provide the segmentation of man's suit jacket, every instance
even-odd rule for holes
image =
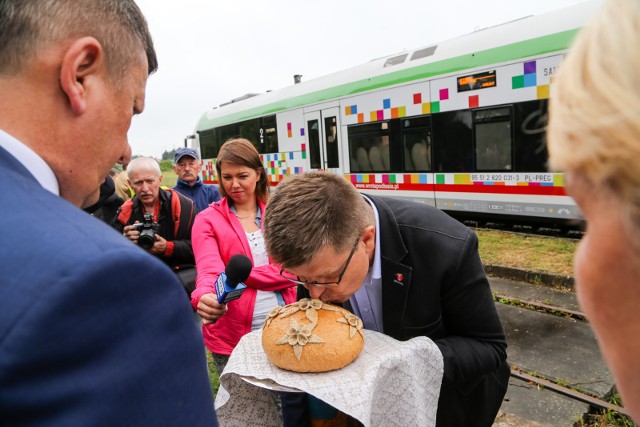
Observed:
[[[437,427],[476,427],[491,426],[500,407],[507,388],[510,370],[506,360],[506,341],[484,270],[477,252],[477,237],[466,227],[436,208],[401,200],[367,195],[378,209],[382,276],[383,333],[403,341],[419,336],[427,336],[437,344],[443,355],[444,373],[437,413]]]
[[[382,292],[384,333],[400,340],[406,340],[418,336],[428,336],[438,345],[444,357],[444,374],[437,415],[437,426],[491,426],[499,409],[508,385],[509,369],[506,359],[506,340],[484,270],[477,252],[478,239],[467,227],[435,208],[395,199],[371,197],[379,213],[382,268]]]
[[[44,189],[24,167],[4,149],[0,148],[0,342],[0,425],[38,426],[123,425],[162,425],[211,426],[216,424],[202,338],[183,290],[175,275],[163,264],[134,245],[105,224]]]

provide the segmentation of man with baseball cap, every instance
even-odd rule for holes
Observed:
[[[177,184],[173,189],[191,199],[194,203],[198,212],[202,211],[212,203],[221,199],[218,189],[215,185],[205,184],[200,180],[199,173],[201,168],[200,157],[197,151],[191,148],[181,148],[176,151],[174,159],[174,170],[178,177]]]

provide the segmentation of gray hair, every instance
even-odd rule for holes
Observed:
[[[127,173],[130,175],[139,171],[146,171],[151,170],[159,176],[162,174],[160,167],[158,163],[155,159],[148,157],[138,157],[130,161],[127,168]]]
[[[0,0],[0,74],[17,74],[45,48],[49,45],[73,37],[91,36],[97,39],[104,49],[106,66],[111,79],[116,81],[126,74],[129,64],[138,63],[142,60],[140,53],[144,51],[148,64],[149,75],[157,70],[158,64],[151,36],[144,16],[133,0]]]

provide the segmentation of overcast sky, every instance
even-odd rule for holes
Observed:
[[[259,93],[280,88],[293,84],[293,75],[300,74],[307,80],[367,62],[372,59],[425,46],[490,26],[576,4],[584,0],[400,0],[383,2],[379,0],[228,0],[136,0],[148,20],[159,60],[159,71],[148,80],[145,112],[133,119],[129,139],[134,155],[149,155],[159,157],[163,152],[183,145],[184,137],[192,133],[199,119],[208,109],[250,92]]]

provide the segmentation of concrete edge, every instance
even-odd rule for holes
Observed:
[[[497,277],[539,285],[543,285],[553,287],[560,287],[574,290],[574,278],[571,276],[563,276],[540,272],[534,272],[498,265],[493,265],[485,264],[484,268],[487,275]]]

